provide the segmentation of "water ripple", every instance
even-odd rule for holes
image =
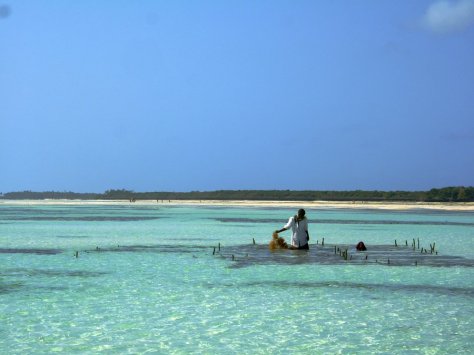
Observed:
[[[295,288],[339,288],[362,289],[370,291],[379,290],[386,292],[395,292],[399,291],[406,292],[423,292],[450,295],[462,295],[472,297],[474,297],[474,288],[470,287],[450,287],[438,285],[402,284],[387,284],[365,283],[346,282],[334,281],[317,281],[313,282],[297,281],[266,281],[254,281],[239,283],[234,286],[239,287],[272,287]]]
[[[440,221],[411,221],[389,220],[358,220],[336,219],[315,219],[310,222],[317,224],[357,224],[368,225],[372,224],[379,225],[429,225],[462,226],[467,226],[474,227],[474,223],[468,222]],[[215,220],[225,223],[270,223],[281,224],[283,219],[264,218],[260,219],[252,218],[212,218]]]

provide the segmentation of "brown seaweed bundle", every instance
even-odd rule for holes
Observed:
[[[278,236],[278,233],[274,232],[272,238],[272,239],[269,244],[269,248],[270,250],[283,249],[288,249],[288,246],[284,238]]]

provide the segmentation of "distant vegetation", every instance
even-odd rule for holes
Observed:
[[[462,187],[448,187],[426,191],[365,191],[361,190],[349,191],[318,191],[264,190],[232,190],[175,192],[136,192],[124,189],[116,190],[108,190],[103,193],[82,193],[49,191],[45,192],[36,192],[28,191],[0,194],[0,199],[73,199],[90,200],[94,199],[105,200],[227,200],[256,200],[267,201],[271,200],[280,201],[313,201],[317,200],[332,201],[408,201],[415,202],[419,201],[434,202],[474,202],[474,187]]]

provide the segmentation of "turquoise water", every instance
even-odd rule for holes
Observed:
[[[243,208],[165,205],[78,205],[0,205],[0,353],[124,353],[288,354],[387,353],[471,353],[474,342],[474,268],[462,266],[439,267],[374,264],[354,265],[349,262],[336,264],[300,263],[306,256],[300,252],[283,252],[289,263],[282,263],[266,250],[272,231],[282,227],[296,209],[270,208]],[[366,210],[306,209],[310,221],[311,253],[318,254],[316,242],[355,244],[362,239],[368,246],[410,242],[415,237],[425,248],[434,241],[440,254],[474,259],[474,213],[437,212],[421,210],[402,212]],[[267,263],[249,262],[241,267],[224,252],[253,244],[253,238]],[[221,251],[212,252],[220,243]],[[288,231],[281,236],[289,239]]]

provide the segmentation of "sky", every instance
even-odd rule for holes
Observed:
[[[474,186],[474,0],[437,1],[429,0],[375,0],[353,1],[331,0],[122,1],[0,0],[0,193],[22,190],[96,192],[121,188],[137,191],[209,191],[225,189],[332,190],[421,190],[449,186]]]

